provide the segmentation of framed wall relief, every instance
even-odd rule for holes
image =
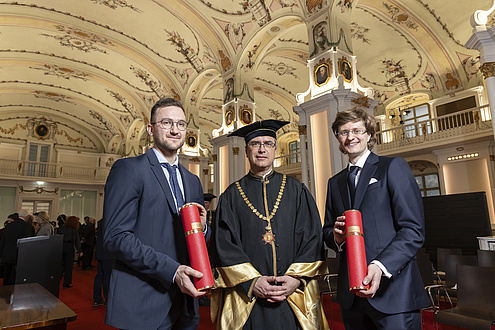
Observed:
[[[49,129],[45,124],[41,123],[37,125],[34,130],[35,134],[41,139],[43,139],[47,137],[49,133]]]
[[[235,117],[234,111],[232,107],[229,107],[225,114],[225,123],[227,127],[229,127],[233,124]]]
[[[322,63],[322,64],[315,66],[314,73],[314,78],[315,84],[319,87],[325,84],[329,81],[331,75],[330,66],[326,63]]]
[[[338,62],[339,74],[343,76],[344,80],[344,81],[349,83],[351,82],[353,78],[352,67],[349,61],[344,57],[341,57]]]
[[[197,145],[197,135],[192,132],[188,132],[186,135],[186,145],[190,148],[195,148]]]
[[[225,90],[224,103],[226,103],[234,98],[234,80],[233,78],[229,78],[225,83]]]
[[[252,114],[251,109],[247,108],[241,111],[241,122],[246,125],[251,124],[252,122]]]

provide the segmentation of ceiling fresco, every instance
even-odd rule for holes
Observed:
[[[123,156],[134,155],[148,141],[146,131],[151,105],[161,97],[170,96],[180,100],[185,106],[190,123],[200,130],[200,146],[206,152],[211,149],[212,132],[223,124],[222,106],[227,98],[226,81],[235,75],[235,87],[232,95],[254,102],[256,106],[256,120],[272,118],[292,121],[287,130],[297,131],[297,115],[291,110],[296,103],[296,94],[307,90],[311,81],[307,62],[311,57],[332,45],[318,32],[320,26],[343,27],[349,30],[349,37],[341,43],[341,50],[352,52],[357,58],[357,78],[361,86],[373,88],[380,103],[375,111],[379,113],[386,105],[403,96],[418,93],[434,98],[484,84],[478,62],[478,52],[463,47],[473,32],[469,22],[474,10],[491,8],[492,0],[465,1],[425,0],[212,0],[169,1],[165,0],[32,0],[0,2],[0,140],[19,144],[26,140],[33,123],[43,121],[54,127],[53,136],[57,146],[93,152],[117,153]]]

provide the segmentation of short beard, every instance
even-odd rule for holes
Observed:
[[[155,141],[155,146],[159,148],[160,149],[170,151],[176,151],[180,149],[183,146],[185,141],[181,141],[180,145],[176,148],[174,147],[176,146],[172,146],[165,141]]]

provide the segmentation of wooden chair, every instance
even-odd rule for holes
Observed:
[[[417,264],[427,293],[430,300],[431,306],[423,309],[423,311],[433,311],[433,324],[436,325],[435,320],[436,315],[440,309],[440,293],[446,297],[450,303],[450,308],[453,308],[453,304],[449,295],[445,288],[441,282],[435,282],[435,271],[432,263],[429,258],[429,254],[418,251],[416,258]]]
[[[487,250],[479,250],[477,251],[478,261],[478,266],[483,267],[495,267],[495,251]]]
[[[331,314],[330,316],[331,320],[330,328],[333,329],[333,321],[334,317],[333,312],[333,303],[337,301],[337,283],[339,263],[339,253],[336,258],[326,258],[328,268],[329,270],[329,274],[325,275],[324,280],[326,284],[327,288],[322,291],[322,295],[330,295],[330,308]]]
[[[449,255],[462,255],[462,250],[459,248],[437,248],[436,265],[437,274],[444,280],[445,279],[446,263],[446,256]]]
[[[457,304],[455,308],[451,309],[442,310],[438,312],[436,318],[437,322],[467,329],[485,329],[489,330],[495,320],[495,285],[492,283],[495,278],[495,267],[482,267],[458,264],[457,267],[457,282],[458,286],[457,299]]]
[[[445,281],[444,285],[450,297],[457,297],[457,281],[458,283],[457,274],[457,265],[461,264],[466,265],[477,266],[477,256],[473,255],[469,256],[455,255],[446,255],[446,268]]]

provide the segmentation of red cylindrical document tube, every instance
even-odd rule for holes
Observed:
[[[369,289],[369,285],[363,285],[363,280],[367,274],[367,264],[365,251],[364,238],[362,227],[362,222],[361,213],[357,210],[349,210],[344,213],[345,219],[345,226],[346,234],[345,238],[346,242],[346,250],[348,267],[349,285],[349,290],[354,293],[360,290]]]
[[[194,203],[188,203],[181,207],[180,212],[182,219],[183,226],[186,238],[186,242],[190,261],[192,268],[203,273],[203,277],[200,279],[194,278],[194,283],[197,290],[200,291],[206,290],[214,286],[214,282],[212,272],[205,240],[198,208]]]

